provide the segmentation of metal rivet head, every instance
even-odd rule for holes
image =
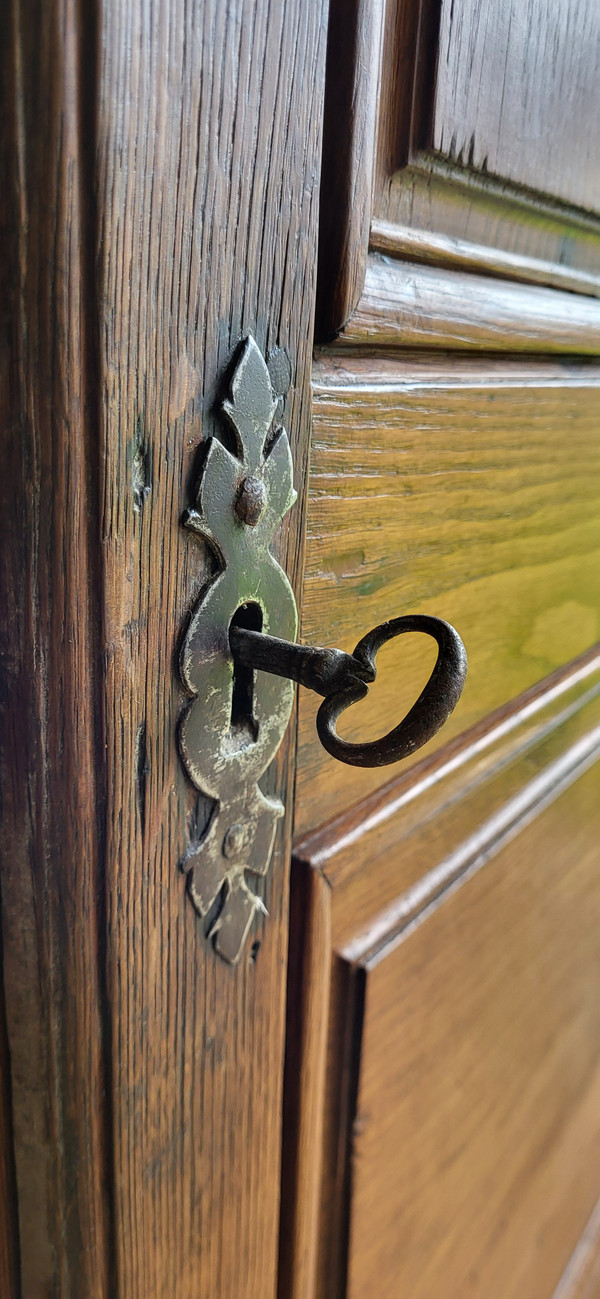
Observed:
[[[240,823],[236,823],[229,827],[223,839],[222,851],[224,856],[229,859],[239,856],[245,845],[245,827]]]
[[[251,527],[256,526],[262,517],[266,506],[266,491],[264,483],[261,479],[254,477],[246,477],[242,483],[235,504],[235,512],[241,521]]]

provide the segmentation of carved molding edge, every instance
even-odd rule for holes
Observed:
[[[263,794],[257,782],[276,755],[289,721],[294,695],[293,682],[263,673],[243,671],[235,677],[228,632],[234,615],[246,625],[294,641],[297,630],[297,610],[289,580],[268,549],[275,529],[296,499],[290,448],[286,430],[277,424],[282,353],[276,354],[280,365],[271,366],[277,393],[273,387],[267,365],[251,334],[241,344],[228,395],[220,407],[235,438],[235,455],[215,436],[208,441],[194,507],[185,513],[182,523],[209,546],[220,568],[194,609],[180,656],[181,678],[192,699],[181,717],[178,743],[184,768],[197,790],[213,802],[213,810],[201,840],[190,845],[180,864],[188,877],[188,892],[218,953],[230,963],[238,962],[256,912],[265,912],[264,902],[249,886],[246,874],[264,876],[270,864],[277,822],[284,810],[282,803]]]

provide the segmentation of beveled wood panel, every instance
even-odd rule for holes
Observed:
[[[496,76],[489,95],[474,74],[460,85],[444,81],[448,70],[439,68],[440,7],[429,0],[388,0],[384,5],[335,2],[330,11],[328,84],[324,139],[326,162],[322,177],[317,330],[320,341],[330,341],[350,319],[362,293],[368,245],[416,261],[531,283],[546,284],[583,294],[597,295],[600,264],[600,224],[594,215],[533,189],[534,175],[512,183],[470,165],[470,137],[466,150],[459,147],[462,121],[444,156],[432,150],[431,125],[437,71],[444,85],[444,106],[465,88],[467,96],[480,94],[476,128],[487,129],[504,77]],[[547,42],[551,29],[564,23],[566,11],[552,13],[545,23],[541,6],[532,8],[537,44],[526,35],[528,57],[576,63],[580,76],[532,81],[529,69],[507,65],[507,75],[514,74],[510,102],[501,108],[523,119],[523,131],[503,140],[514,150],[517,170],[527,170],[530,155],[535,155],[536,167],[552,178],[550,196],[566,175],[584,189],[596,183],[586,168],[585,154],[595,144],[584,126],[596,91],[580,74],[592,56],[591,46],[576,52],[589,24],[599,28],[590,0],[578,6],[570,37],[554,53]],[[568,167],[550,172],[550,151],[533,141],[534,131],[547,140],[547,121],[530,118],[531,98],[550,96],[552,109],[567,132],[578,123]],[[472,0],[467,8],[444,5],[444,40],[451,43],[453,33],[460,61],[470,41],[469,22],[473,18],[473,44],[484,28],[476,19],[484,12],[480,0]],[[518,59],[526,18],[516,2],[508,6],[494,6],[491,20],[508,39],[510,54]],[[487,32],[479,47],[481,76],[485,60],[497,56],[501,40],[488,49]],[[552,148],[565,148],[565,130],[552,133]]]
[[[600,1042],[598,872],[600,864],[600,659],[589,657],[525,695],[515,709],[402,777],[320,834],[298,843],[294,871],[294,931],[289,1008],[287,1091],[288,1131],[298,1136],[284,1169],[287,1274],[299,1282],[291,1297],[370,1296],[375,1275],[382,1296],[490,1294],[494,1299],[552,1295],[586,1229],[600,1190]],[[292,1168],[300,1191],[294,1200],[285,1172]],[[323,1017],[327,1022],[326,1047],[321,1042]]]
[[[600,404],[599,369],[594,365],[478,361],[345,359],[331,356],[315,368],[314,419],[302,633],[305,642],[352,649],[361,634],[390,616],[419,611],[445,617],[455,624],[466,643],[470,666],[464,695],[448,725],[432,744],[442,744],[594,644],[600,637],[600,444],[597,433]],[[330,760],[318,742],[314,726],[317,698],[301,690],[296,815],[297,834],[318,826],[382,783],[392,772],[353,769]],[[434,651],[425,638],[402,637],[379,654],[380,676],[368,699],[344,717],[340,730],[350,738],[372,738],[388,730],[416,698],[432,666]]]
[[[493,5],[484,0],[464,0],[457,6],[450,0],[442,0],[430,140],[431,147],[451,160],[596,212],[600,209],[600,142],[593,125],[600,113],[600,11],[595,0],[534,0],[526,5],[519,0]]]
[[[389,783],[296,844],[296,854],[325,876],[337,899],[330,930],[335,948],[361,953],[402,927],[469,865],[480,849],[481,825],[494,821],[493,839],[512,833],[531,802],[531,790],[523,803],[522,787],[569,748],[584,743],[586,734],[600,725],[600,654],[593,652],[524,693],[519,699],[405,771],[400,766]],[[365,842],[368,846],[368,870],[363,856]]]
[[[370,230],[370,245],[372,249],[409,261],[437,267],[509,279],[519,283],[550,286],[587,296],[600,297],[600,276],[538,257],[527,256],[502,249],[495,249],[447,234],[424,231],[373,218]],[[364,274],[361,289],[364,285]]]
[[[366,964],[360,1072],[353,1145],[353,1172],[347,1299],[368,1299],[375,1275],[380,1299],[429,1299],[433,1293],[451,1298],[548,1299],[600,1193],[600,892],[598,885],[600,829],[600,774],[597,764],[449,897],[422,914],[396,942],[384,947]]]
[[[371,344],[380,347],[437,347],[464,350],[512,352],[531,352],[600,354],[600,303],[597,299],[540,287],[425,265],[417,265],[372,253],[367,261],[362,295],[353,314],[339,335],[339,343],[354,346]]]

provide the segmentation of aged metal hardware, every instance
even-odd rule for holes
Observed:
[[[453,710],[462,692],[467,672],[467,657],[463,643],[453,627],[441,619],[424,615],[405,615],[385,622],[366,634],[359,642],[351,655],[338,650],[299,646],[240,627],[231,627],[229,640],[234,660],[247,667],[290,678],[325,697],[317,715],[317,730],[322,744],[332,756],[347,764],[368,767],[387,765],[406,757],[430,740],[443,725]],[[335,724],[341,713],[352,704],[364,698],[376,676],[375,655],[385,642],[406,632],[421,632],[433,637],[438,645],[438,657],[432,673],[421,694],[405,718],[382,739],[361,744],[344,741],[337,735]]]
[[[192,699],[181,718],[179,737],[182,760],[193,785],[213,806],[203,831],[185,852],[181,865],[187,874],[190,897],[220,955],[233,964],[239,959],[255,914],[266,909],[260,896],[250,888],[246,875],[265,876],[271,858],[277,821],[284,811],[281,802],[265,795],[257,783],[277,752],[290,719],[295,680],[324,696],[316,721],[320,740],[331,755],[352,765],[377,766],[400,760],[428,741],[444,723],[460,697],[466,674],[466,653],[456,630],[440,619],[414,614],[389,620],[364,636],[351,655],[336,649],[319,649],[296,645],[297,610],[289,580],[268,549],[275,529],[295,499],[288,434],[277,423],[284,353],[269,368],[251,335],[241,345],[223,412],[236,441],[234,454],[216,436],[208,440],[194,508],[186,512],[182,523],[212,549],[219,571],[204,591],[191,618],[180,656],[181,677]],[[438,641],[438,659],[427,685],[403,721],[379,741],[355,745],[337,736],[335,723],[342,711],[365,696],[376,675],[375,657],[380,647],[392,637],[411,631],[423,632]]]
[[[297,612],[293,593],[287,577],[268,549],[274,530],[295,500],[290,449],[286,431],[277,425],[280,391],[274,392],[269,370],[252,336],[242,343],[227,397],[221,407],[235,441],[234,455],[216,437],[208,441],[194,509],[185,512],[183,524],[210,546],[221,570],[204,592],[192,616],[180,657],[181,677],[192,699],[180,721],[179,742],[183,764],[196,789],[213,801],[213,811],[201,840],[191,844],[181,863],[188,876],[189,895],[220,955],[233,964],[239,959],[255,913],[265,911],[263,900],[249,887],[245,872],[259,876],[267,873],[282,803],[263,794],[257,782],[276,754],[288,724],[294,693],[293,682],[262,674],[254,680],[252,672],[235,672],[229,645],[229,628],[236,616],[245,618],[246,625],[292,639],[296,634]],[[285,366],[270,367],[276,377]]]

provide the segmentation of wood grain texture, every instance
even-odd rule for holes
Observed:
[[[327,342],[347,323],[362,293],[368,246],[419,261],[597,296],[600,264],[600,230],[597,220],[576,207],[535,191],[534,177],[520,175],[519,187],[474,166],[454,145],[444,157],[431,151],[431,114],[437,74],[445,86],[452,69],[440,66],[440,13],[433,0],[389,0],[382,9],[358,3],[332,6],[325,120],[325,165],[322,175],[317,337]],[[585,44],[587,24],[596,22],[589,5],[562,12],[542,1],[531,9],[539,41],[533,59],[577,63],[579,72],[591,55]],[[550,96],[550,111],[566,120],[576,112],[578,122],[595,119],[585,95],[597,93],[578,79],[543,77],[532,83],[515,62],[509,112],[527,120],[531,96]],[[444,5],[444,40],[452,46],[452,29],[463,74],[468,43],[476,45],[484,28],[485,6],[474,0],[450,17],[450,5]],[[481,81],[465,79],[457,89],[484,106],[478,118],[484,130],[501,90],[503,77],[495,74],[487,95],[487,60],[497,58],[501,43],[491,53],[485,38],[476,50]],[[522,135],[552,176],[547,151],[530,141],[534,130],[546,137],[547,123],[539,111],[509,140],[521,171],[525,168]],[[515,5],[505,6],[489,20],[508,37],[512,57],[529,23],[528,13]],[[580,130],[568,166],[588,185],[586,169],[579,144],[588,133]],[[550,35],[556,27],[556,47],[552,50]],[[376,52],[381,29],[381,59]],[[530,56],[529,35],[523,58]]]
[[[273,1295],[276,1281],[288,895],[288,839],[281,832],[263,892],[269,917],[253,931],[243,960],[233,969],[215,956],[185,892],[179,861],[197,827],[196,799],[177,757],[176,728],[184,701],[175,666],[178,637],[210,569],[207,554],[179,525],[192,490],[200,443],[220,428],[214,409],[224,371],[241,336],[250,329],[263,352],[283,346],[291,356],[293,381],[283,420],[289,433],[300,500],[277,540],[276,552],[294,583],[298,584],[310,408],[309,388],[325,38],[323,5],[296,0],[273,6],[251,0],[141,3],[131,6],[105,0],[101,7],[97,180],[101,221],[98,246],[101,320],[102,530],[105,582],[108,950],[114,1149],[115,1236],[119,1294],[129,1299],[235,1299]],[[264,788],[290,801],[292,734]]]
[[[557,1287],[551,1299],[597,1299],[600,1292],[600,1201],[595,1207],[592,1214]]]
[[[590,657],[523,697],[515,711],[486,724],[445,755],[425,762],[326,832],[303,840],[296,848],[295,888],[330,911],[331,949],[321,953],[321,967],[329,959],[328,1034],[320,1155],[307,1145],[321,1210],[316,1272],[307,1296],[371,1295],[374,1277],[381,1295],[414,1294],[545,1296],[553,1292],[583,1232],[598,1195],[598,1112],[600,1077],[595,972],[600,973],[596,882],[599,859],[600,660]],[[310,881],[314,873],[327,885],[318,895]]]
[[[17,1202],[17,1189],[13,1132],[12,1089],[4,990],[0,981],[0,1293],[8,1299],[19,1299],[20,1292],[19,1263],[19,1236]],[[3,952],[0,940],[0,958]],[[1,961],[0,970],[4,968]]]
[[[440,745],[595,643],[600,637],[600,542],[599,519],[600,465],[597,432],[600,391],[596,365],[407,358],[390,360],[330,357],[317,363],[314,373],[314,419],[302,640],[351,650],[361,635],[387,618],[406,612],[424,612],[450,619],[466,643],[470,664],[466,687],[455,713],[433,745]],[[306,833],[379,786],[390,773],[346,768],[330,759],[318,743],[314,725],[317,699],[301,691],[296,813],[296,833]],[[425,638],[402,638],[380,652],[378,680],[368,699],[346,715],[342,732],[349,739],[371,739],[389,730],[391,720],[402,716],[419,693],[433,665],[434,650]]]
[[[431,139],[433,149],[461,163],[596,212],[600,209],[600,156],[597,133],[588,126],[597,119],[600,103],[598,68],[600,61],[600,14],[594,0],[532,0],[524,6],[519,0],[492,6],[482,0],[467,0],[457,7],[451,0],[442,0]]]
[[[593,992],[600,978],[598,867],[600,770],[596,764],[505,846],[445,898],[420,916],[398,941],[384,948],[367,964],[359,1090],[354,1130],[348,1297],[369,1296],[374,1275],[382,1299],[405,1292],[419,1299],[443,1292],[449,1299],[486,1294],[496,1299],[545,1299],[559,1278],[596,1201],[600,1185],[600,1004]]]
[[[363,293],[356,310],[339,336],[339,341],[353,346],[377,343],[378,347],[394,346],[455,348],[462,350],[600,354],[600,306],[596,300],[540,287],[523,285],[477,275],[401,262],[379,254],[371,254],[367,263]]]
[[[459,874],[481,849],[481,825],[494,820],[494,838],[512,833],[530,804],[520,802],[521,788],[600,725],[600,657],[595,652],[556,673],[431,756],[393,778],[381,788],[296,845],[296,855],[324,875],[336,898],[331,932],[334,948],[360,955],[403,926]],[[368,843],[368,871],[364,859],[364,843]]]
[[[356,0],[349,6],[346,0],[332,0],[329,7],[328,43],[320,213],[318,283],[316,329],[319,339],[331,338],[350,316],[361,294],[364,281],[372,206],[372,188],[378,103],[377,95],[384,0]]]
[[[548,285],[571,292],[596,297],[600,296],[600,277],[590,272],[580,271],[554,262],[488,247],[444,234],[436,234],[375,219],[371,221],[370,244],[373,249],[402,259],[453,270],[460,270],[514,280],[521,283]]]
[[[18,1206],[12,1187],[10,1211],[18,1214],[22,1299],[55,1296],[106,1299],[112,1290],[107,1132],[102,960],[103,928],[101,719],[97,689],[101,648],[98,582],[98,431],[95,405],[94,236],[90,207],[93,118],[82,110],[94,43],[93,12],[69,0],[16,0],[2,10],[3,151],[2,220],[7,233],[2,255],[2,473],[0,477],[0,606],[2,657],[1,783],[2,787],[1,875],[4,985]]]

